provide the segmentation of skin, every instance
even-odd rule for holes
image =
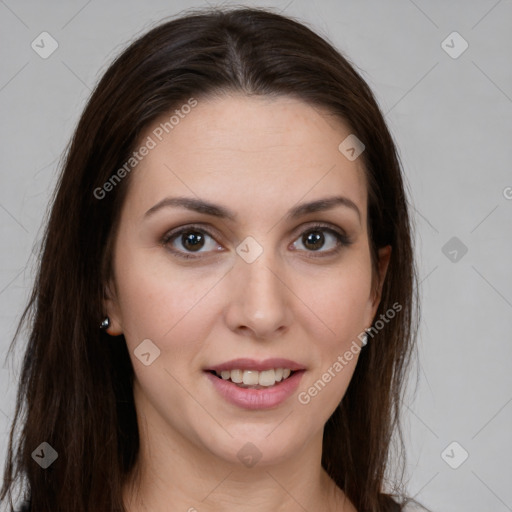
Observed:
[[[140,488],[135,489],[133,477],[125,486],[124,499],[129,512],[180,510],[204,512],[241,510],[255,512],[308,510],[355,511],[354,507],[321,467],[323,427],[346,391],[358,359],[358,354],[305,406],[297,400],[298,393],[311,387],[373,320],[380,300],[381,287],[372,288],[372,274],[367,227],[367,188],[360,158],[350,162],[337,147],[351,133],[349,127],[321,110],[293,98],[250,98],[239,94],[202,100],[141,162],[132,173],[114,248],[114,274],[107,286],[106,312],[111,320],[110,335],[124,334],[135,371],[134,393],[140,432]],[[203,372],[204,368],[240,357],[263,359],[275,357],[291,358],[307,367],[298,391],[274,409],[249,411],[224,401]],[[238,218],[234,222],[178,207],[166,207],[145,218],[145,212],[167,196],[200,198],[233,210]],[[284,214],[295,205],[335,195],[343,195],[357,204],[361,218],[352,209],[340,206],[287,221]],[[301,235],[319,231],[310,225],[319,221],[346,233],[352,243],[336,252],[337,239],[324,230],[324,241],[316,252]],[[169,231],[193,223],[210,232],[196,251],[180,235],[165,244],[160,241]],[[264,250],[250,265],[234,251],[247,236],[252,236]],[[133,352],[144,339],[149,339],[160,349],[160,356],[145,367]],[[250,469],[239,460],[236,453],[249,441],[261,452],[261,459]],[[379,251],[379,274],[384,280],[391,251],[389,246]],[[187,260],[174,255],[170,249],[199,257]],[[152,125],[140,140],[145,140],[166,116]]]

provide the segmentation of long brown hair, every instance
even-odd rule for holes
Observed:
[[[403,446],[400,416],[404,385],[415,345],[419,312],[409,210],[397,150],[373,94],[358,72],[334,47],[303,24],[267,10],[242,8],[194,11],[156,26],[125,49],[107,70],[90,97],[66,153],[43,238],[38,271],[28,305],[24,311],[8,353],[25,325],[30,329],[23,361],[0,501],[8,495],[12,506],[12,488],[17,480],[24,485],[24,498],[31,496],[32,510],[51,512],[123,511],[122,487],[136,460],[139,442],[132,388],[134,374],[124,338],[111,338],[98,327],[103,313],[104,286],[111,274],[112,245],[130,176],[115,184],[103,199],[96,193],[130,157],[148,124],[194,97],[198,99],[216,93],[241,92],[248,95],[291,95],[315,106],[323,107],[344,121],[366,148],[362,155],[368,186],[368,222],[374,277],[377,272],[377,249],[389,244],[393,248],[376,320],[397,304],[402,307],[394,319],[384,323],[362,352],[345,396],[325,426],[322,465],[359,511],[380,512],[397,510],[396,500],[402,502]],[[58,454],[58,458],[44,471],[32,458],[33,451],[46,441]],[[387,473],[394,440],[397,439],[399,476],[393,480]],[[18,424],[23,425],[19,439],[14,436]]]

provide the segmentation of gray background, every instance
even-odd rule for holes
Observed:
[[[418,393],[404,405],[408,465],[408,490],[434,511],[497,512],[512,511],[512,339],[512,273],[511,269],[512,163],[512,4],[511,0],[453,1],[322,1],[289,0],[270,3],[248,1],[245,5],[272,6],[303,20],[337,46],[356,64],[374,91],[399,146],[414,214],[423,311],[419,342],[420,366]],[[0,219],[0,318],[4,356],[33,281],[34,261],[30,256],[42,233],[41,223],[57,174],[57,165],[92,88],[113,58],[132,38],[145,32],[156,21],[191,7],[207,6],[201,1],[28,1],[0,0],[0,54],[1,162]],[[0,447],[2,462],[12,415],[21,353],[18,349],[14,362],[8,361],[0,371],[2,389],[0,421],[4,441]],[[48,59],[42,59],[30,46],[43,30],[49,32],[60,46]],[[463,41],[448,35],[456,30],[469,45],[465,52],[453,59],[463,48]],[[461,463],[464,449],[470,455],[456,470],[449,466]]]

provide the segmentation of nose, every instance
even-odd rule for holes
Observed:
[[[226,307],[225,314],[226,323],[233,332],[250,337],[260,339],[269,339],[283,334],[291,324],[292,312],[290,307],[291,293],[282,266],[278,265],[275,258],[271,257],[270,251],[264,251],[255,262],[249,263],[238,257],[233,268],[230,273],[229,288],[229,296]]]

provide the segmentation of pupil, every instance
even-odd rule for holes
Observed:
[[[192,249],[192,250],[201,248],[202,244],[204,243],[204,239],[201,233],[195,232],[190,232],[187,234],[182,236],[183,245],[188,249]]]
[[[313,247],[309,247],[315,250],[320,249],[324,242],[324,236],[321,232],[315,231],[316,232],[311,232],[303,237],[303,242],[306,247],[309,244],[313,245]]]

